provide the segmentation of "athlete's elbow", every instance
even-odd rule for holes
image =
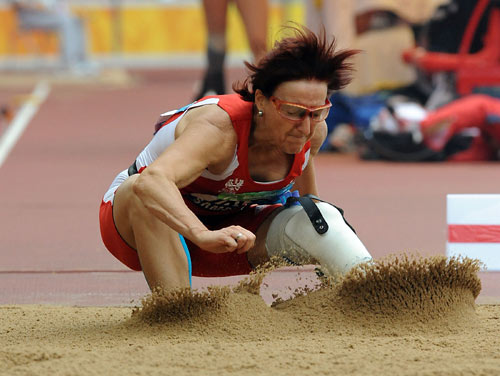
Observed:
[[[149,167],[145,169],[135,181],[133,185],[133,192],[141,201],[146,202],[148,198],[154,196],[160,192],[165,190],[169,186],[170,180],[160,171],[154,168]]]
[[[132,187],[134,193],[140,200],[144,202],[145,200],[151,193],[155,189],[153,188],[156,184],[155,182],[156,178],[155,177],[156,173],[152,169],[148,168],[142,172],[134,182]]]
[[[140,200],[138,201],[144,201],[143,199],[145,195],[146,190],[146,186],[144,180],[145,180],[141,173],[135,180],[132,185],[132,191],[134,196]]]

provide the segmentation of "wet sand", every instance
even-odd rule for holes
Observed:
[[[0,374],[11,375],[233,375],[327,375],[331,374],[382,375],[500,375],[500,305],[476,305],[475,301],[481,288],[477,273],[481,267],[473,260],[449,259],[439,256],[425,259],[391,258],[358,268],[340,281],[326,281],[314,291],[297,291],[297,297],[268,306],[258,293],[264,273],[255,275],[235,288],[216,287],[203,291],[182,290],[156,293],[145,297],[137,307],[72,307],[40,305],[0,306]]]

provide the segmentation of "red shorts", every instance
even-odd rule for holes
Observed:
[[[240,254],[233,252],[216,254],[202,250],[185,238],[188,247],[191,259],[193,276],[208,277],[218,277],[247,274],[253,269],[248,261],[246,253]],[[101,202],[99,215],[101,236],[105,246],[115,257],[132,270],[138,271],[142,270],[137,252],[125,242],[118,232],[114,223],[111,202]],[[255,233],[264,220],[276,209],[282,206],[280,204],[273,205],[253,206],[234,214],[229,215],[205,216],[199,218],[211,231],[232,225],[239,225],[252,232]]]

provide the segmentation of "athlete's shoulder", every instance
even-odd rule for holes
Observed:
[[[181,131],[186,127],[197,128],[201,131],[207,127],[210,128],[216,128],[226,133],[233,130],[232,121],[228,113],[214,103],[212,104],[193,108],[187,111],[181,122],[181,126],[179,130]]]
[[[229,94],[217,96],[219,99],[218,106],[228,113],[232,120],[235,121],[244,120],[252,117],[253,103],[251,102],[244,101],[239,94]]]

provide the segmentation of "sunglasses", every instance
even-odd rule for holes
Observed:
[[[326,119],[329,113],[330,109],[332,105],[327,97],[324,105],[320,106],[312,107],[305,106],[300,104],[288,102],[281,100],[271,95],[270,100],[274,105],[278,113],[285,119],[298,122],[303,121],[306,117],[310,117],[312,122],[320,122]]]

